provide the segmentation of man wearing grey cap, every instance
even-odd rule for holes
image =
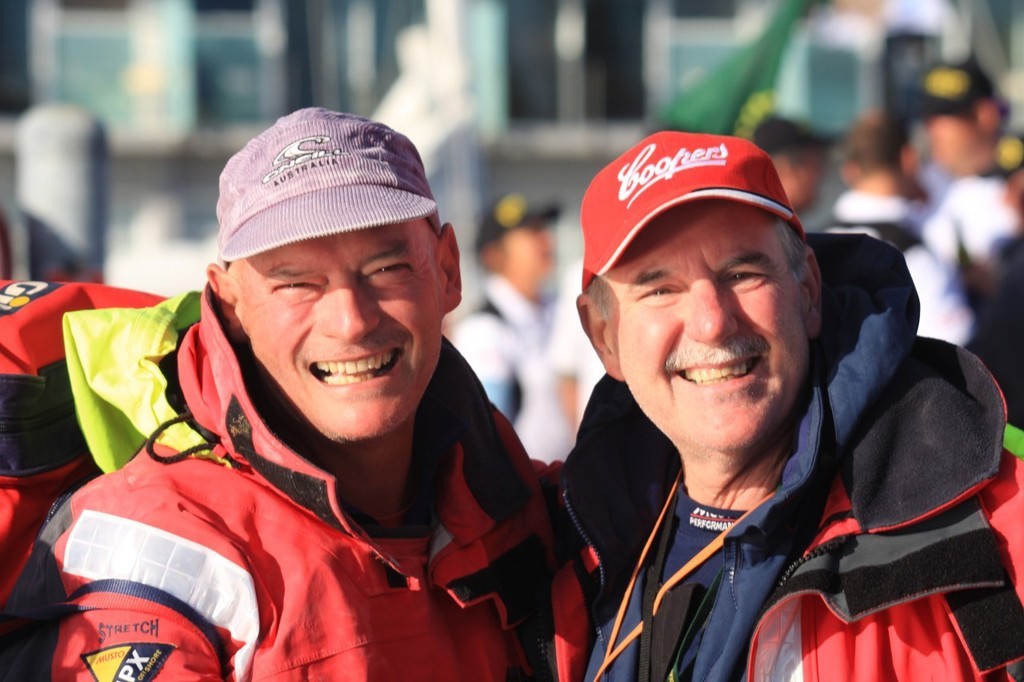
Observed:
[[[218,263],[209,266],[200,319],[180,333],[175,353],[161,362],[165,386],[122,386],[110,406],[165,399],[174,411],[126,467],[86,484],[54,512],[8,604],[10,612],[40,621],[28,636],[0,642],[0,667],[16,679],[516,679],[526,679],[532,668],[516,629],[533,611],[533,593],[552,567],[552,532],[537,475],[509,424],[488,402],[478,380],[441,332],[442,318],[461,302],[459,254],[452,226],[441,222],[417,150],[407,138],[377,122],[321,109],[305,109],[280,119],[228,161],[220,180]],[[120,347],[109,362],[138,363],[140,358]],[[140,321],[133,311],[120,327]]]

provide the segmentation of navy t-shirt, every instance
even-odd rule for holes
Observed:
[[[697,503],[681,489],[677,495],[673,521],[674,532],[670,542],[661,578],[663,582],[712,541],[724,530],[731,527],[742,515],[743,511],[720,509]],[[696,572],[685,578],[684,582],[689,583],[695,582],[706,588],[710,585],[722,564],[722,553],[716,553],[701,565]]]

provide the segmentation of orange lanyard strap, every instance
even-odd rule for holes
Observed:
[[[620,652],[611,650],[617,638],[623,621],[630,597],[635,586],[636,580],[660,526],[675,496],[675,492],[680,482],[682,471],[681,468],[674,481],[661,511],[642,550],[626,588],[615,619],[606,650],[604,659],[595,678],[595,682],[603,673]],[[626,641],[630,641],[629,636]]]
[[[618,645],[613,646],[618,636],[636,580],[659,528],[674,497],[674,493],[679,483],[678,475],[664,507],[641,553],[625,592],[616,617],[603,661],[594,678],[597,682],[614,660],[641,634],[643,627],[641,620],[623,639]],[[663,583],[654,600],[653,611],[655,615],[666,593],[694,571],[723,547],[726,534],[749,514],[748,510],[728,528],[724,530]]]

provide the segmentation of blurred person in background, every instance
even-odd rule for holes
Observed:
[[[570,420],[566,418],[560,400],[558,381],[551,367],[548,353],[553,321],[555,300],[547,288],[556,263],[554,226],[561,209],[555,205],[532,206],[522,194],[508,193],[495,200],[488,209],[478,229],[476,251],[480,262],[487,274],[483,283],[483,300],[478,309],[456,322],[452,331],[452,341],[473,368],[494,405],[509,418],[531,457],[548,462],[563,459],[572,443],[573,431]]]
[[[802,214],[808,213],[818,200],[826,171],[831,143],[829,139],[814,132],[805,124],[796,120],[779,116],[769,116],[759,123],[752,136],[752,141],[771,156],[784,190],[795,210]]]
[[[1007,404],[1008,420],[1016,426],[1024,425],[1024,315],[1020,314],[1024,296],[1024,234],[1017,234],[1001,252],[998,264],[999,282],[978,320],[975,335],[967,347],[982,358],[1001,386]],[[1000,142],[997,160],[1000,166],[1010,177],[1010,190],[1018,206],[1024,206],[1024,174],[1019,172],[1024,166],[1024,138],[1017,134],[1006,134]]]
[[[936,255],[950,266],[960,271],[972,306],[978,313],[997,284],[998,272],[995,265],[999,252],[1020,229],[1021,212],[1005,176],[997,165],[997,151],[1007,113],[1007,106],[997,94],[989,76],[973,58],[962,61],[936,63],[925,70],[918,83],[916,113],[925,131],[927,160],[921,172],[921,181],[928,198],[931,214],[923,223],[921,236]]]
[[[910,141],[906,126],[882,111],[870,111],[861,115],[851,126],[840,145],[840,174],[848,189],[838,197],[833,210],[835,223],[830,230],[864,232],[891,243],[903,253],[920,299],[921,310],[918,334],[959,344],[967,343],[972,331],[974,316],[956,270],[935,256],[920,238],[921,224],[927,211],[922,190],[918,183],[919,159]]]
[[[605,373],[603,364],[582,328],[576,304],[579,284],[582,280],[583,266],[582,259],[577,259],[565,270],[557,294],[554,320],[549,349],[551,366],[557,377],[564,411],[574,428],[579,426],[593,388]]]
[[[1024,426],[1024,317],[1022,303],[1024,299],[1024,243],[1018,240],[1005,252],[1000,281],[978,321],[976,334],[968,345],[968,349],[975,353],[983,360],[998,382],[1003,393],[1007,406],[1008,421],[1015,426]]]

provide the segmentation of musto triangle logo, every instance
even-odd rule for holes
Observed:
[[[154,680],[175,648],[171,645],[160,643],[127,643],[102,649],[80,656],[97,682],[142,682]]]

